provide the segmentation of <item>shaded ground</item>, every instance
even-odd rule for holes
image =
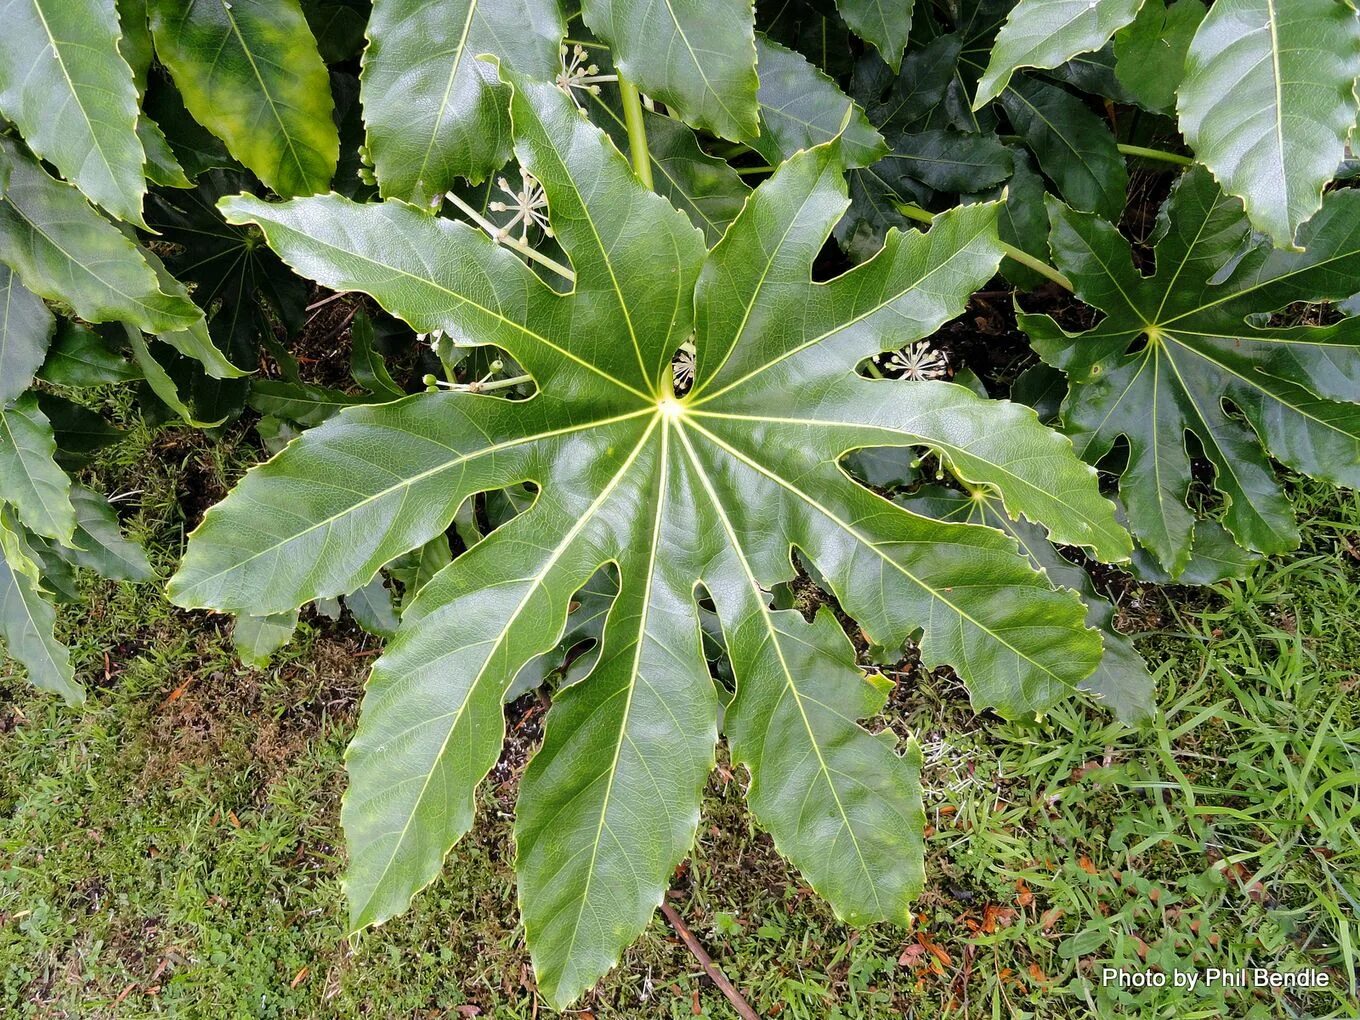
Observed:
[[[1307,528],[1301,554],[1213,592],[1129,593],[1122,618],[1152,628],[1138,643],[1158,669],[1164,727],[1137,735],[1077,702],[1028,725],[975,716],[950,675],[926,676],[904,664],[885,724],[922,735],[929,765],[929,881],[912,931],[885,925],[857,932],[838,924],[741,810],[742,776],[722,767],[712,777],[696,854],[675,879],[675,907],[761,1014],[779,1018],[1065,1016],[1353,1016],[1360,927],[1360,623],[1360,500],[1306,483],[1296,494]],[[306,618],[297,641],[264,673],[237,665],[221,622],[169,608],[157,587],[90,583],[88,608],[63,617],[91,701],[74,713],[7,677],[0,684],[0,1013],[44,1017],[532,1017],[539,1013],[518,919],[510,861],[514,783],[536,740],[540,712],[531,696],[512,710],[509,752],[483,789],[480,821],[408,915],[349,941],[344,932],[338,816],[343,752],[375,644],[348,623]],[[188,429],[149,430],[134,421],[129,441],[99,468],[108,488],[139,486],[121,506],[167,572],[190,525],[255,454],[251,445],[211,444]],[[735,1015],[660,917],[577,1015],[629,1018]],[[1331,990],[1285,995],[1227,989],[1122,991],[1099,984],[1102,965],[1134,970],[1246,965],[1326,970]]]

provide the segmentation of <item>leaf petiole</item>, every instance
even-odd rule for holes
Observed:
[[[620,77],[618,82],[623,106],[624,115],[629,141],[631,161],[634,171],[639,179],[648,190],[654,190],[654,183],[644,121],[641,97],[637,88],[630,82]]]
[[[1188,167],[1194,165],[1194,160],[1190,157],[1157,149],[1120,143],[1116,147],[1121,154],[1174,164],[1180,166]]]
[[[1019,248],[1004,241],[998,242],[1006,256],[1047,278],[1070,292],[1074,292],[1074,286],[1066,276],[1056,269]],[[930,213],[916,206],[906,203],[899,203],[896,207],[901,214],[915,221],[928,224],[932,223],[934,218]]]
[[[445,196],[452,204],[466,215],[496,242],[512,249],[553,271],[566,280],[574,284],[576,279],[575,273],[569,268],[539,252],[526,243],[501,230],[453,192],[448,192]]]

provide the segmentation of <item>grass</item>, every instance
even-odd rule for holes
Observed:
[[[675,882],[677,909],[762,1016],[790,1018],[1356,1016],[1360,952],[1360,625],[1359,498],[1300,482],[1295,493],[1306,531],[1303,551],[1214,591],[1134,592],[1125,610],[1155,624],[1138,642],[1157,670],[1163,722],[1140,734],[1075,701],[1028,725],[975,717],[948,676],[912,676],[895,705],[927,743],[930,792],[929,884],[912,931],[882,925],[858,932],[836,923],[742,811],[739,775],[715,772],[694,857]],[[337,817],[343,753],[374,644],[348,625],[313,618],[267,672],[240,667],[219,622],[169,608],[156,587],[89,582],[87,608],[63,619],[91,700],[78,712],[29,691],[16,676],[0,684],[0,1001],[5,1017],[531,1017],[548,1011],[535,1002],[510,871],[513,773],[484,787],[479,823],[405,917],[347,939],[339,880],[345,857]],[[130,437],[99,470],[107,487],[137,478],[129,525],[150,544],[161,573],[170,569],[190,512],[218,497],[252,452],[177,429],[150,430],[133,422]],[[640,1018],[735,1015],[660,918],[582,1006],[582,1016]],[[1119,987],[1100,983],[1102,967],[1133,971],[1245,966],[1324,969],[1333,987],[1309,992]]]

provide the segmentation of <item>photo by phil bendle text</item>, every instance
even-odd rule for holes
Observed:
[[[1325,988],[1330,986],[1330,975],[1325,971],[1310,969],[1284,972],[1266,968],[1246,968],[1226,969],[1210,967],[1199,970],[1166,972],[1149,970],[1145,971],[1128,971],[1113,967],[1103,967],[1101,973],[1101,985],[1116,984],[1123,988],[1146,988],[1171,986],[1192,989],[1202,984],[1207,987],[1248,988]]]

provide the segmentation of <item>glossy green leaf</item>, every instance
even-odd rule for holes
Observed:
[[[452,562],[452,552],[448,536],[442,532],[422,545],[396,558],[390,565],[390,572],[393,578],[401,584],[404,590],[401,604],[403,611],[412,603],[422,588],[442,570]]]
[[[1044,360],[1066,372],[1071,388],[1062,413],[1079,455],[1095,464],[1121,435],[1129,441],[1129,458],[1119,486],[1134,533],[1175,578],[1190,556],[1195,518],[1185,502],[1192,475],[1185,435],[1193,434],[1216,471],[1214,484],[1226,502],[1222,521],[1241,545],[1263,552],[1281,552],[1297,546],[1298,536],[1289,502],[1275,479],[1264,451],[1298,470],[1343,485],[1360,485],[1360,322],[1348,319],[1331,326],[1268,327],[1258,319],[1293,302],[1336,299],[1345,295],[1360,272],[1360,191],[1333,192],[1300,236],[1305,253],[1249,249],[1221,283],[1215,278],[1240,253],[1251,232],[1239,201],[1223,196],[1207,172],[1198,168],[1181,178],[1158,220],[1155,275],[1143,278],[1134,267],[1128,243],[1109,223],[1050,202],[1052,254],[1082,300],[1106,313],[1094,330],[1069,335],[1045,315],[1021,315],[1021,324]]]
[[[1059,87],[1020,75],[1014,79],[1001,97],[1001,104],[1015,131],[1032,151],[1040,169],[1056,184],[1061,195],[1074,208],[1098,213],[1113,221],[1118,219],[1123,209],[1128,183],[1128,174],[1114,138],[1104,123],[1079,100]]]
[[[297,0],[147,0],[157,55],[169,71],[194,118],[224,142],[232,154],[273,190],[287,197],[327,190],[337,165],[339,145],[327,72]]]
[[[1201,0],[1176,0],[1168,6],[1161,0],[1146,0],[1134,21],[1114,36],[1115,74],[1119,82],[1139,104],[1152,111],[1172,113],[1184,73],[1187,52],[1207,9]]]
[[[987,67],[978,85],[973,107],[977,109],[1001,95],[1018,69],[1027,67],[1044,69],[1058,67],[1076,55],[1098,50],[1119,30],[1133,21],[1144,0],[1021,0],[1010,12],[995,41]]]
[[[874,45],[888,64],[895,70],[900,67],[912,20],[914,0],[837,0],[837,6],[846,23],[858,36]]]
[[[113,0],[2,0],[0,10],[0,112],[19,127],[32,150],[53,165],[92,200],[121,219],[140,224],[145,182],[143,176],[144,151],[136,133],[138,96],[131,69],[118,49],[120,30]]]
[[[376,339],[372,318],[360,311],[352,321],[350,332],[351,338],[351,372],[356,382],[369,392],[383,399],[395,399],[405,396],[405,392],[392,378],[380,352],[375,347]]]
[[[242,663],[262,670],[268,666],[273,655],[291,639],[296,629],[299,615],[297,609],[268,616],[238,615],[232,633],[233,644]]]
[[[718,703],[702,646],[697,586],[712,594],[738,687],[724,725],[736,759],[752,770],[751,805],[778,845],[847,920],[906,920],[922,878],[920,763],[857,726],[884,698],[855,668],[852,648],[833,619],[770,608],[771,588],[792,578],[791,549],[797,546],[875,642],[899,644],[919,629],[926,663],[955,663],[979,704],[1013,715],[1036,711],[1071,691],[1099,662],[1099,642],[1074,595],[1055,591],[996,530],[933,522],[890,505],[837,467],[852,448],[926,446],[958,477],[999,490],[1008,514],[1042,522],[1054,538],[1122,559],[1130,545],[1089,469],[1025,407],[986,400],[952,384],[863,379],[854,370],[866,357],[923,337],[956,314],[999,264],[995,204],[974,205],[939,217],[928,233],[890,234],[880,256],[824,285],[812,283],[812,265],[848,201],[834,145],[799,153],[759,187],[711,253],[682,213],[641,187],[621,155],[555,86],[516,80],[512,111],[518,159],[545,187],[555,235],[577,276],[571,293],[559,293],[486,235],[398,202],[361,206],[332,195],[277,205],[243,197],[224,203],[229,220],[256,222],[287,262],[332,290],[364,291],[422,333],[438,328],[506,351],[538,384],[529,400],[446,390],[341,412],[250,473],[198,528],[169,590],[178,605],[273,613],[362,586],[396,557],[442,536],[469,495],[534,482],[535,500],[424,585],[372,675],[348,761],[351,783],[342,812],[352,863],[345,882],[355,926],[378,922],[405,908],[472,822],[477,784],[496,761],[503,730],[502,699],[522,667],[561,640],[573,596],[608,562],[620,578],[592,674],[558,692],[515,810],[520,899],[539,990],[560,1007],[598,979],[647,922],[692,842],[717,733]],[[697,382],[683,399],[671,395],[672,355],[693,334]]]
[[[618,72],[642,91],[676,111],[686,123],[735,142],[753,139],[758,135],[756,49],[750,0],[585,0],[581,5],[582,19],[594,34],[610,45]]]
[[[857,100],[866,105],[870,121],[882,131],[891,134],[903,130],[913,129],[939,105],[956,72],[964,43],[963,37],[957,33],[950,33],[936,38],[908,54],[886,92],[879,87],[884,83],[873,75],[862,73],[866,66],[873,67],[871,58],[863,58],[857,68],[852,92]]]
[[[1013,162],[1010,151],[994,136],[967,134],[947,129],[934,129],[920,132],[903,132],[892,139],[892,150],[877,167],[890,168],[894,176],[910,177],[937,191],[957,193],[981,192],[1006,180],[1012,174]]]
[[[708,244],[714,244],[740,211],[751,189],[728,163],[709,155],[702,150],[692,129],[672,118],[643,110],[655,189],[689,217],[692,223],[702,231]],[[590,96],[589,111],[594,119],[610,136],[621,151],[628,151],[626,127],[621,111],[603,94]]]
[[[92,453],[114,443],[124,435],[124,431],[109,424],[102,416],[78,403],[40,390],[36,395],[40,409],[50,422],[57,445],[56,459],[60,465],[69,470],[83,465]]]
[[[865,167],[883,155],[887,148],[882,138],[857,106],[835,83],[801,55],[762,36],[756,36],[760,78],[758,97],[760,112],[760,134],[748,143],[773,163],[786,159],[798,151],[835,140],[841,151],[841,159],[846,167]]]
[[[502,166],[511,155],[507,90],[499,85],[494,65],[477,59],[480,54],[493,54],[508,66],[540,80],[552,80],[562,68],[558,49],[566,29],[556,0],[459,0],[434,7],[426,0],[376,0],[367,33],[369,42],[363,61],[362,98],[368,145],[383,197],[399,197],[425,206],[452,188],[459,177],[477,183]]]
[[[59,694],[71,707],[81,704],[85,697],[83,689],[76,683],[68,651],[54,636],[56,609],[39,588],[33,555],[18,526],[4,509],[0,506],[0,637],[4,638],[7,653],[24,666],[32,683],[40,689]]]
[[[51,423],[38,406],[36,396],[30,393],[20,397],[10,405],[0,406],[0,503],[8,502],[16,508],[20,521],[36,534],[67,544],[73,539],[76,523],[76,513],[71,501],[71,479],[55,462],[56,445]]]
[[[200,428],[212,428],[223,423],[225,419],[212,422],[199,421],[194,412],[185,402],[180,392],[179,385],[152,353],[140,331],[131,326],[125,326],[125,332],[132,350],[133,358],[148,386],[155,396],[187,423]]]
[[[27,389],[46,356],[55,327],[55,319],[42,300],[26,289],[18,277],[8,266],[0,265],[0,405],[7,403]]]
[[[395,635],[400,623],[391,592],[386,586],[381,574],[358,590],[344,597],[344,604],[361,628],[370,633],[383,638],[390,638]]]
[[[1355,82],[1360,73],[1360,19],[1352,6],[1339,0],[1217,0],[1200,26],[1189,48],[1184,79],[1176,99],[1180,125],[1187,142],[1228,193],[1243,199],[1250,223],[1280,246],[1291,246],[1301,225],[1321,207],[1323,187],[1337,171],[1347,134],[1356,122]]]
[[[159,126],[144,113],[138,120],[137,133],[146,153],[145,173],[152,183],[163,187],[188,189],[193,187],[193,182],[188,178]]]
[[[141,251],[114,226],[93,210],[75,188],[51,177],[12,141],[0,137],[0,156],[10,164],[10,179],[0,206],[0,257],[16,271],[29,289],[42,297],[66,304],[87,322],[122,321],[134,323],[148,332],[187,330],[202,321],[202,314],[186,294],[163,292],[155,270]]]
[[[74,565],[91,569],[102,576],[111,579],[138,582],[149,580],[153,576],[151,567],[143,548],[122,534],[116,513],[104,497],[82,485],[72,485],[70,497],[76,513],[76,529],[74,541],[69,548],[59,547],[56,551]]]
[[[390,396],[353,395],[319,385],[272,380],[260,380],[253,385],[249,399],[251,405],[259,412],[306,426],[318,425],[337,414],[343,408],[386,400]]]
[[[63,321],[60,326],[39,375],[45,381],[69,387],[88,387],[136,380],[142,378],[141,371],[112,349],[102,335],[95,330],[75,322]]]
[[[1078,592],[1087,606],[1086,624],[1100,630],[1104,651],[1097,670],[1079,684],[1080,689],[1094,695],[1123,722],[1134,726],[1149,723],[1156,712],[1155,684],[1133,642],[1114,627],[1115,606],[1098,592],[1089,574],[1059,552],[1035,525],[1010,520],[994,498],[983,492],[973,494],[929,486],[911,497],[899,497],[897,501],[910,509],[944,520],[971,522],[992,527],[1011,535],[1035,568],[1044,571],[1053,583]]]

